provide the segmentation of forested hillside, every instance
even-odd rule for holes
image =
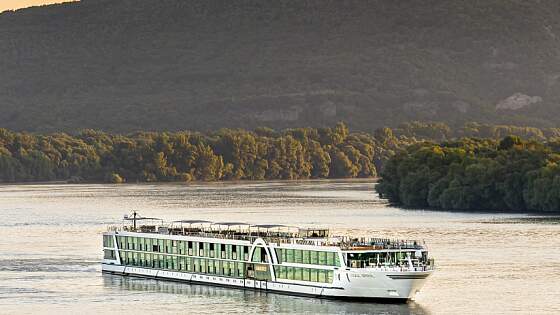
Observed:
[[[414,120],[445,122],[454,128],[470,120],[486,124],[512,124],[554,128],[560,121],[560,1],[551,0],[533,1],[503,0],[467,1],[414,0],[410,1],[248,0],[239,1],[219,0],[84,0],[75,3],[32,8],[0,14],[0,127],[16,131],[53,132],[74,132],[85,127],[109,132],[198,130],[207,131],[222,128],[254,128],[264,125],[279,129],[299,126],[322,127],[344,120],[352,130],[373,132],[377,128]]]
[[[560,212],[560,143],[558,139],[545,143],[533,141],[524,141],[515,136],[508,136],[500,141],[489,139],[468,138],[439,144],[425,142],[412,145],[404,151],[400,151],[387,162],[381,174],[381,179],[376,189],[382,197],[387,198],[393,203],[415,208],[431,208],[449,210],[533,211]]]

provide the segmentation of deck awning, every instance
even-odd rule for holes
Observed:
[[[161,221],[163,219],[152,217],[124,217],[123,220],[133,221],[134,220],[138,221],[143,220],[157,220]]]
[[[195,224],[212,223],[211,221],[201,220],[175,220],[177,221],[173,221],[173,223],[178,223]]]
[[[249,226],[250,224],[243,222],[216,222],[211,225],[231,226]]]
[[[260,224],[258,225],[251,225],[251,227],[261,228],[266,229],[276,228],[289,227],[289,226],[277,224]]]

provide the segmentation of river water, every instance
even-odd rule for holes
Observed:
[[[543,218],[519,214],[470,213],[405,210],[388,206],[373,193],[374,183],[370,181],[306,181],[302,182],[283,182],[129,185],[0,185],[0,314],[36,314],[40,313],[79,314],[174,314],[181,313],[204,314],[289,313],[368,314],[560,314],[560,220],[556,218]],[[337,234],[371,235],[425,240],[439,268],[413,303],[399,305],[344,302],[208,286],[107,275],[100,273],[102,233],[108,225],[121,223],[120,219],[133,209],[146,216],[155,216],[165,219],[202,219],[218,221],[235,221],[328,227]]]

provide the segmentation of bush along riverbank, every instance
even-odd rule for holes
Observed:
[[[508,136],[499,141],[487,139],[469,138],[438,144],[427,142],[413,144],[389,159],[380,175],[381,179],[376,187],[377,192],[394,204],[414,208],[427,208],[449,210],[516,211],[560,212],[560,141],[551,141],[544,143],[533,141],[524,141],[515,136]]]

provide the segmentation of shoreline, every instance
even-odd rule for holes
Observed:
[[[57,181],[29,182],[5,183],[0,183],[0,187],[5,186],[38,186],[61,185],[74,186],[101,185],[116,186],[139,185],[158,185],[181,186],[198,185],[215,184],[226,185],[243,184],[247,185],[254,184],[272,184],[305,183],[327,183],[331,182],[344,183],[376,183],[380,178],[376,177],[374,178],[355,178],[309,179],[285,180],[281,179],[265,180],[231,180],[209,181],[200,181],[198,180],[185,182],[181,181],[134,182],[114,183],[108,183],[100,181],[83,181],[79,182]],[[387,206],[394,208],[412,212],[419,211],[425,211],[447,213],[491,214],[511,214],[526,215],[530,217],[540,216],[545,217],[556,217],[560,216],[560,211],[549,212],[537,211],[502,211],[475,209],[471,210],[443,209],[426,207],[426,208],[407,207],[397,204],[387,203]],[[378,194],[372,188],[371,194]]]
[[[146,185],[163,184],[186,185],[193,184],[226,183],[273,183],[318,182],[376,182],[381,178],[375,177],[370,178],[332,178],[310,179],[287,179],[253,180],[246,179],[242,180],[228,180],[206,181],[199,180],[187,181],[165,181],[143,182],[134,182],[112,183],[101,181],[82,181],[76,182],[60,180],[51,181],[15,182],[0,182],[0,186],[31,185],[89,185],[93,184],[106,185]]]

